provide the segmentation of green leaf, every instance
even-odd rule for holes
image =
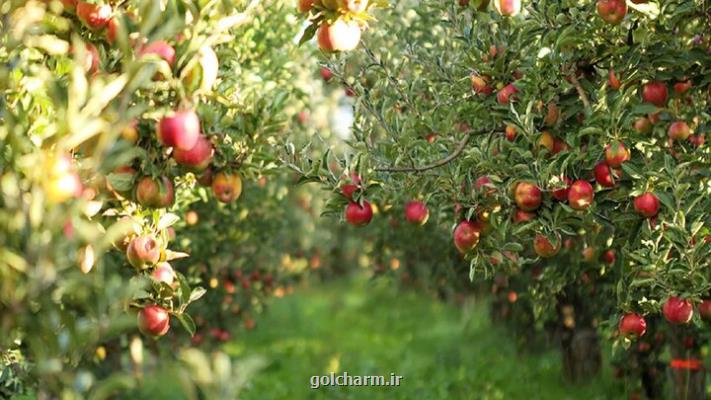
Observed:
[[[188,304],[190,299],[191,291],[190,285],[184,275],[176,271],[176,274],[178,279],[181,292],[181,304]]]
[[[186,313],[183,313],[179,314],[175,314],[175,317],[179,320],[181,324],[188,332],[193,337],[196,331],[196,325],[194,321],[190,315]]]
[[[623,172],[631,177],[631,178],[636,179],[641,179],[642,177],[642,173],[631,163],[630,162],[626,162],[621,165]]]
[[[112,188],[119,192],[125,192],[130,191],[133,187],[133,175],[129,174],[121,173],[110,173],[107,177],[108,181]]]
[[[305,43],[315,36],[316,33],[320,25],[315,22],[309,26],[305,29],[303,34],[299,41],[299,46],[303,45]]]
[[[195,287],[190,294],[188,301],[188,304],[198,300],[208,291],[202,287]]]
[[[161,216],[157,225],[157,229],[159,230],[163,230],[173,225],[180,220],[180,217],[175,214],[171,213],[166,213]]]
[[[669,210],[674,210],[677,208],[676,207],[673,200],[671,196],[666,193],[660,192],[655,192],[655,194],[659,199],[662,204]]]
[[[630,113],[631,114],[635,115],[644,114],[644,115],[655,112],[659,109],[655,106],[650,104],[641,104],[631,108]]]

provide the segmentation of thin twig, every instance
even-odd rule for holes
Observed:
[[[418,173],[434,169],[446,165],[454,160],[462,154],[472,136],[476,134],[481,134],[488,133],[488,130],[482,130],[478,131],[468,131],[464,137],[462,138],[454,151],[446,157],[432,163],[423,166],[403,167],[380,167],[374,169],[378,172],[403,173],[413,172]]]
[[[576,89],[583,104],[588,114],[592,113],[592,107],[589,99],[583,88],[575,75],[575,71],[574,70],[570,76],[572,83]]]

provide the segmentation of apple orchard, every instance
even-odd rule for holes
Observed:
[[[707,0],[455,0],[439,1],[329,0],[269,1],[105,0],[8,1],[0,7],[0,88],[3,92],[0,129],[0,397],[33,392],[41,398],[101,398],[117,393],[138,396],[141,381],[166,365],[204,398],[235,397],[241,388],[235,376],[239,362],[218,351],[221,345],[253,330],[271,297],[282,297],[317,269],[354,264],[360,255],[369,256],[371,275],[435,293],[443,300],[469,295],[486,283],[492,320],[510,328],[523,351],[541,337],[558,345],[565,378],[576,385],[601,373],[603,358],[610,361],[629,398],[703,399],[706,395],[704,362],[711,337],[711,156],[704,137],[711,128],[711,3]],[[329,122],[316,117],[334,93],[352,105],[353,121],[346,142],[329,135]],[[340,250],[347,242],[361,254]],[[212,375],[201,381],[195,370]]]

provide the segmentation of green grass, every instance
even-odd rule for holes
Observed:
[[[623,390],[613,382],[608,369],[604,370],[602,376],[589,384],[575,386],[564,383],[561,377],[559,354],[553,350],[526,355],[519,355],[509,334],[502,328],[489,325],[485,304],[477,304],[466,313],[460,308],[434,301],[419,292],[397,292],[382,282],[376,283],[357,280],[331,283],[299,290],[292,296],[277,300],[255,329],[226,346],[225,350],[233,356],[261,355],[267,357],[269,364],[250,384],[240,398],[248,400],[284,399],[475,399],[479,400],[510,399],[600,399],[623,398]],[[405,377],[399,387],[325,387],[311,390],[308,379],[313,375],[324,375],[332,370],[357,375],[388,375],[392,372]]]

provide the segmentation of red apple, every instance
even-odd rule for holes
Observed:
[[[538,141],[538,143],[539,147],[543,147],[549,151],[547,152],[553,153],[551,154],[555,153],[555,140],[556,140],[550,132],[543,130]]]
[[[552,154],[557,154],[564,151],[569,151],[570,147],[567,143],[562,140],[558,138],[554,138]]]
[[[214,177],[213,170],[210,168],[206,168],[201,174],[197,176],[197,183],[204,187],[211,187]]]
[[[610,249],[604,252],[601,256],[602,261],[609,265],[611,265],[615,263],[616,259],[616,254],[614,250]]]
[[[531,182],[520,182],[516,185],[514,197],[515,201],[519,208],[525,211],[534,211],[540,207],[542,200],[542,194],[539,188]]]
[[[167,177],[163,177],[156,179],[149,177],[143,177],[137,184],[135,192],[136,199],[138,203],[145,207],[156,208],[163,208],[168,207],[174,203],[174,189],[172,181]]]
[[[627,6],[625,0],[597,0],[597,11],[601,18],[605,21],[610,24],[616,25],[621,23],[625,16],[627,12]]]
[[[61,0],[61,2],[66,10],[69,11],[74,11],[78,2],[78,0]]]
[[[109,20],[107,24],[106,37],[106,38],[109,43],[110,44],[114,44],[116,40],[116,35],[117,35],[120,23],[118,17],[115,16]]]
[[[578,210],[583,210],[588,208],[592,204],[594,196],[594,191],[592,185],[588,182],[584,180],[577,180],[571,185],[568,196],[568,203],[571,208]]]
[[[333,76],[333,73],[329,68],[325,67],[321,67],[320,70],[320,74],[323,80],[327,82],[331,80]]]
[[[639,196],[634,199],[634,208],[636,212],[646,218],[650,218],[655,216],[659,213],[660,204],[658,198],[652,193],[648,192]]]
[[[561,243],[560,236],[556,234],[555,243],[551,242],[549,238],[543,234],[537,233],[534,239],[533,244],[534,250],[537,255],[543,258],[549,258],[555,256],[560,251]]]
[[[213,193],[218,200],[223,203],[229,203],[239,198],[242,191],[242,183],[241,176],[237,173],[218,172],[213,178],[212,185]]]
[[[473,250],[478,244],[481,233],[481,228],[478,223],[466,220],[460,222],[454,230],[454,243],[459,252],[463,254]]]
[[[87,73],[91,75],[97,72],[99,68],[100,60],[100,55],[97,48],[91,43],[86,43],[86,51],[87,49],[86,57],[84,63],[84,68]]]
[[[516,209],[516,210],[513,216],[513,221],[514,223],[518,223],[527,222],[532,220],[535,219],[536,215],[535,213],[529,212],[524,211],[520,209]]]
[[[699,134],[695,135],[692,135],[689,137],[689,141],[693,146],[698,147],[702,147],[705,142],[705,135],[703,134]]]
[[[421,201],[414,200],[409,202],[405,206],[405,216],[407,221],[413,224],[418,225],[422,225],[426,223],[428,219],[429,215],[429,211],[426,205]]]
[[[647,326],[646,322],[644,318],[638,314],[634,313],[625,313],[619,323],[618,328],[621,334],[625,337],[629,339],[636,339],[642,336],[646,333]]]
[[[703,320],[707,321],[711,320],[711,300],[707,299],[703,299],[705,300],[702,300],[698,307],[698,311],[700,316]]]
[[[156,337],[163,336],[167,333],[170,327],[170,315],[166,309],[157,305],[148,305],[138,312],[138,328],[144,335]]]
[[[552,190],[552,197],[557,200],[560,201],[567,201],[570,187],[573,181],[570,179],[566,177],[562,177],[563,182],[565,186],[557,189]]]
[[[80,1],[76,5],[77,18],[89,28],[93,30],[98,30],[104,28],[108,23],[112,15],[112,9],[110,5],[104,4],[96,4]]]
[[[617,77],[612,67],[609,71],[608,84],[609,87],[614,90],[619,90],[621,86],[621,83]]]
[[[198,346],[202,344],[204,340],[204,336],[202,334],[198,333],[196,333],[191,339],[191,344],[195,346]]]
[[[552,102],[548,104],[546,116],[544,118],[544,125],[551,127],[556,125],[558,121],[560,116],[560,112],[556,103]]]
[[[139,56],[142,57],[150,55],[155,55],[167,62],[172,68],[175,62],[176,54],[175,49],[169,44],[166,41],[160,40],[151,43],[141,48],[138,53]]]
[[[690,301],[674,296],[672,296],[664,303],[662,312],[665,318],[670,323],[675,325],[688,323],[691,319],[693,315],[693,307]]]
[[[299,11],[302,13],[308,13],[312,8],[314,4],[314,0],[299,0],[298,7]]]
[[[85,46],[85,52],[83,61],[83,68],[86,73],[90,75],[94,75],[99,69],[100,62],[101,60],[99,50],[92,44],[86,41]],[[75,53],[75,49],[72,47],[70,47],[69,51],[71,55]]]
[[[641,118],[636,119],[634,123],[633,124],[634,129],[639,133],[643,134],[647,134],[651,132],[652,128],[652,124],[650,120],[648,118],[644,117],[639,117]]]
[[[126,251],[126,255],[129,262],[135,269],[143,270],[148,268],[158,262],[160,255],[160,247],[156,239],[151,235],[145,235],[141,236],[137,236],[130,241]]]
[[[615,185],[616,175],[610,167],[605,161],[599,161],[595,166],[593,172],[595,179],[597,183],[604,187],[614,187]]]
[[[342,19],[338,19],[332,25],[327,22],[323,22],[318,31],[317,39],[320,49],[326,52],[348,51],[356,48],[360,41],[361,33],[361,29],[358,23],[352,20],[346,21]]]
[[[214,150],[212,143],[203,135],[199,135],[199,138],[191,150],[181,150],[180,148],[176,147],[173,153],[173,157],[178,164],[183,165],[198,171],[201,171],[207,168],[211,161],[213,156]]]
[[[686,79],[686,80],[678,82],[676,82],[673,86],[673,87],[675,94],[679,96],[685,93],[692,88],[693,84],[690,80]]]
[[[161,282],[166,284],[170,286],[174,285],[176,277],[175,271],[170,264],[166,262],[163,262],[156,265],[156,267],[151,274],[151,277],[157,282]]]
[[[355,173],[351,174],[351,178],[350,182],[343,185],[341,189],[341,194],[349,200],[353,200],[354,196],[358,189],[360,189],[362,180],[360,176]]]
[[[351,183],[347,183],[349,184],[344,184],[341,189],[343,196],[350,200],[353,200],[353,197],[356,192],[359,188],[359,186],[355,184]]]
[[[505,127],[505,136],[507,140],[512,142],[516,140],[515,139],[517,134],[517,130],[515,126],[510,124]]]
[[[297,113],[297,118],[298,122],[302,125],[304,125],[308,122],[309,118],[309,112],[305,110],[302,110]]]
[[[644,102],[650,103],[659,107],[664,107],[666,104],[668,96],[668,91],[666,83],[657,81],[652,81],[645,84],[642,89],[642,97]]]
[[[606,162],[609,166],[614,168],[618,168],[626,161],[630,160],[630,152],[625,146],[622,142],[617,142],[606,146],[605,151],[605,158]]]
[[[584,247],[581,252],[581,254],[583,261],[588,262],[588,263],[593,261],[596,251],[595,247],[589,246],[588,247]],[[590,282],[590,278],[588,274],[584,273],[582,277],[585,284],[589,283]]]
[[[484,75],[472,74],[470,77],[472,88],[477,94],[490,95],[494,89],[489,83],[491,79],[488,75]]]
[[[345,212],[345,218],[348,223],[354,226],[358,227],[363,226],[369,224],[372,219],[373,215],[373,210],[371,204],[367,201],[364,200],[362,205],[358,203],[354,202],[350,202],[347,206]]]
[[[668,133],[668,137],[672,140],[684,140],[688,139],[691,134],[690,128],[686,122],[682,121],[675,121],[669,126]]]
[[[502,105],[506,105],[510,102],[515,100],[515,94],[519,91],[514,84],[509,84],[497,92],[497,102]]]
[[[494,0],[494,6],[497,12],[503,16],[514,16],[518,14],[521,10],[522,0]]]
[[[175,147],[184,150],[191,150],[196,144],[200,136],[200,121],[198,116],[195,111],[189,110],[177,110],[162,118],[159,122],[157,128],[158,137],[162,144],[169,147]]]

